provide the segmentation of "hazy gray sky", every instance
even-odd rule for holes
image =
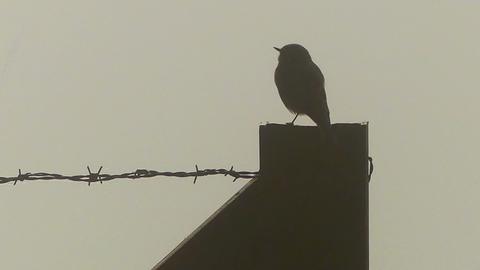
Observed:
[[[480,236],[478,152],[480,148],[479,103],[480,38],[478,34],[480,0],[413,1],[243,1],[239,2],[215,1],[44,1],[0,0],[0,176],[14,176],[20,167],[25,172],[43,171],[70,174],[86,173],[86,166],[103,167],[105,173],[127,172],[140,168],[163,170],[193,170],[196,163],[201,168],[234,167],[243,170],[258,170],[258,125],[268,122],[285,123],[292,118],[281,102],[273,81],[277,53],[272,47],[294,42],[304,44],[325,74],[328,100],[333,122],[370,122],[370,151],[376,166],[370,190],[371,270],[478,269]],[[0,186],[0,269],[150,269],[245,183],[222,177],[205,177],[193,185],[191,179],[158,178],[136,181],[117,181],[89,186],[71,182],[26,182]],[[306,117],[298,119],[298,124],[313,125]]]

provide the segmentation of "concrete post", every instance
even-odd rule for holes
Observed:
[[[251,181],[153,269],[174,270],[194,269],[217,270],[238,269],[246,270],[285,269],[368,270],[368,181],[367,177],[368,149],[368,126],[360,124],[337,124],[333,126],[335,141],[328,141],[318,127],[289,126],[268,124],[260,127],[260,177]]]

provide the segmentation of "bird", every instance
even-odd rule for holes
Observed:
[[[331,126],[330,117],[325,88],[325,79],[320,69],[313,61],[307,49],[299,44],[288,44],[281,48],[272,47],[279,52],[278,63],[274,73],[274,79],[278,92],[283,103],[289,111],[295,114],[294,118],[289,124],[293,125],[299,115],[308,115],[318,126],[322,128],[327,135],[331,135]]]

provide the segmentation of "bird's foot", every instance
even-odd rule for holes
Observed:
[[[298,113],[297,113],[293,120],[291,122],[287,123],[287,126],[293,126],[295,121],[299,115]]]

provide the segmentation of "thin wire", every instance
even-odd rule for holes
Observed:
[[[250,179],[259,175],[259,172],[243,171],[234,171],[233,166],[229,169],[207,169],[199,170],[197,165],[195,165],[195,171],[189,172],[165,172],[143,169],[138,169],[133,172],[118,174],[101,174],[102,166],[97,170],[99,171],[93,173],[87,165],[88,174],[82,175],[75,175],[71,176],[54,173],[36,172],[38,173],[22,173],[21,169],[18,170],[18,175],[11,177],[0,177],[0,184],[12,182],[15,186],[18,181],[57,180],[67,180],[79,182],[87,182],[89,186],[92,182],[98,182],[102,183],[106,181],[110,181],[116,179],[131,179],[150,178],[159,176],[176,177],[184,178],[187,177],[194,177],[193,183],[196,183],[198,177],[213,175],[221,175],[233,177],[233,183],[238,179]]]

